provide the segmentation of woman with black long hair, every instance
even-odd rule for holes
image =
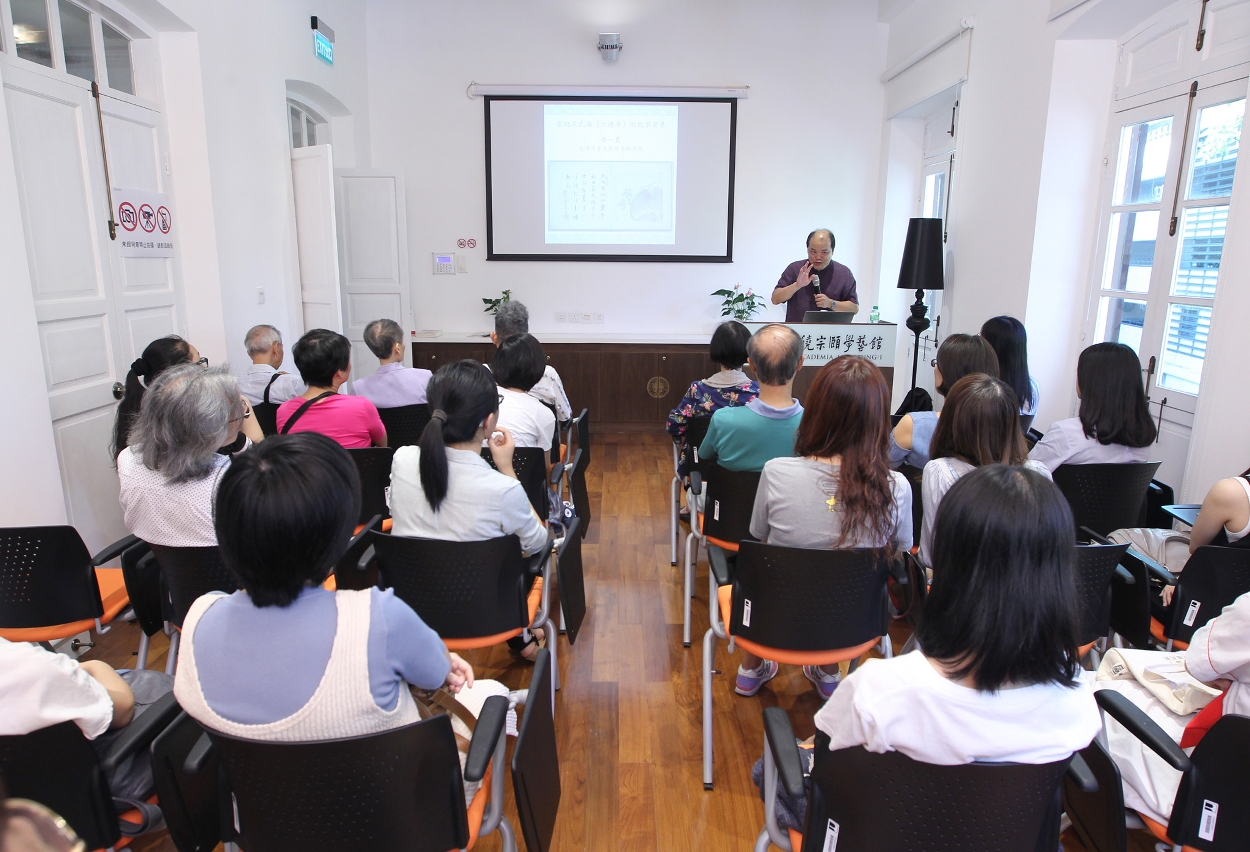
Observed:
[[[1014,317],[1004,315],[988,319],[981,328],[980,336],[990,343],[998,359],[999,373],[998,377],[1013,389],[1019,401],[1019,413],[1023,418],[1036,415],[1039,401],[1038,387],[1028,371],[1027,334],[1024,325]]]
[[[207,362],[191,344],[177,335],[171,335],[153,340],[145,349],[140,357],[133,361],[126,377],[124,395],[118,405],[111,448],[112,458],[116,459],[129,445],[131,427],[139,415],[145,390],[160,374],[170,367],[186,363]]]
[[[1148,461],[1157,431],[1148,409],[1138,356],[1130,347],[1119,343],[1104,342],[1087,347],[1079,356],[1077,372],[1077,390],[1080,401],[1078,416],[1056,421],[1030,453],[1030,459],[1040,462],[1052,471],[1063,464],[1136,463]]]

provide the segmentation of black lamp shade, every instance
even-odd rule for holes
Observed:
[[[904,290],[944,290],[943,220],[939,218],[911,218],[909,223],[897,287]]]

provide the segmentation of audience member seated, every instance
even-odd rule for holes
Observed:
[[[537,448],[548,450],[552,447],[556,425],[555,417],[547,406],[529,393],[535,382],[542,379],[545,357],[541,344],[532,336],[527,333],[509,337],[500,343],[490,368],[499,388],[499,408],[498,425],[509,430],[517,448]]]
[[[388,503],[393,519],[392,534],[453,541],[482,541],[516,534],[524,551],[531,555],[551,546],[547,532],[515,474],[512,461],[515,444],[508,428],[499,425],[499,394],[493,376],[476,361],[462,360],[442,367],[431,380],[429,390],[432,417],[421,437],[420,445],[397,448],[393,461]],[[507,642],[524,660],[533,661],[541,644],[526,633]],[[481,447],[486,440],[497,470],[481,457]]]
[[[938,394],[945,397],[953,386],[967,374],[982,373],[997,378],[999,374],[997,357],[988,341],[978,335],[951,334],[943,341],[938,350],[934,367],[935,387]],[[939,413],[932,411],[915,411],[903,416],[891,433],[889,451],[891,466],[897,469],[904,464],[923,469],[930,459],[930,444],[939,419]]]
[[[792,395],[793,381],[803,362],[803,343],[799,335],[785,325],[773,323],[766,326],[753,335],[748,342],[748,362],[758,377],[759,396],[742,406],[721,408],[713,413],[707,434],[698,449],[700,460],[715,461],[727,469],[741,471],[761,471],[769,459],[794,455],[795,435],[803,415],[803,407]]]
[[[427,386],[432,375],[430,370],[404,367],[405,346],[402,327],[392,319],[380,319],[371,322],[366,326],[363,335],[364,342],[381,363],[378,370],[371,376],[356,379],[353,383],[353,393],[370,401],[378,408],[390,408],[427,403]]]
[[[285,355],[281,333],[273,325],[257,325],[250,329],[245,336],[244,346],[252,364],[239,380],[240,392],[253,405],[265,402],[265,391],[269,390],[268,403],[279,404],[304,393],[306,388],[299,378],[284,371],[280,371]]]
[[[764,465],[753,509],[750,532],[759,539],[779,546],[826,549],[873,548],[908,550],[912,545],[911,488],[905,477],[888,468],[887,443],[890,391],[881,371],[867,359],[844,354],[822,367],[813,383],[795,443],[795,457],[776,457]],[[777,674],[778,664],[744,652],[735,687],[739,694],[751,696]],[[840,683],[840,668],[804,665],[803,672],[826,700]]]
[[[747,348],[751,335],[744,325],[734,320],[720,323],[712,337],[710,345],[710,359],[720,367],[715,375],[692,383],[684,396],[670,413],[667,420],[667,430],[672,437],[682,445],[691,420],[698,418],[710,418],[717,411],[723,408],[746,405],[758,396],[760,387],[741,370],[748,357]],[[683,457],[679,462],[678,472],[683,478],[688,474]]]
[[[1013,390],[1006,382],[981,373],[973,373],[954,383],[947,397],[930,445],[931,461],[924,467],[922,488],[923,518],[919,555],[922,565],[930,566],[934,524],[941,500],[957,479],[979,467],[990,464],[1023,465],[1049,478],[1051,473],[1041,464],[1028,459],[1027,448],[1020,425],[1017,398]]]
[[[816,715],[816,726],[830,737],[830,750],[861,746],[873,752],[900,751],[914,760],[947,766],[982,761],[1040,764],[1061,760],[1087,745],[1101,728],[1100,713],[1078,663],[1076,637],[1079,618],[1075,590],[1072,515],[1060,490],[1035,471],[991,464],[964,476],[950,489],[939,509],[933,546],[933,584],[916,629],[920,649],[888,660],[870,660],[853,672]]]
[[[1030,374],[1028,365],[1027,334],[1024,325],[1016,318],[1009,316],[998,316],[987,320],[980,329],[980,336],[989,342],[996,354],[999,371],[998,376],[1012,388],[1019,401],[1019,413],[1021,418],[1036,415],[1040,397],[1037,384]]]
[[[175,334],[152,341],[145,349],[141,356],[133,361],[126,377],[124,395],[118,405],[111,446],[112,455],[115,460],[129,444],[131,427],[138,417],[146,387],[150,386],[161,373],[172,366],[188,363],[207,363],[207,359],[202,359],[195,347]]]
[[[417,722],[419,716],[408,687],[458,689],[473,682],[471,667],[452,653],[410,607],[387,590],[329,591],[321,586],[348,543],[358,519],[360,492],[356,468],[346,453],[325,435],[303,433],[272,438],[235,461],[222,479],[216,499],[216,530],[223,561],[243,588],[231,595],[211,593],[193,603],[183,627],[174,693],[183,709],[204,726],[231,736],[255,740],[297,742],[361,736]]]
[[[529,391],[530,395],[555,409],[555,414],[559,423],[565,424],[572,418],[573,413],[561,379],[554,367],[544,362],[544,374]],[[491,341],[497,347],[506,339],[516,335],[528,333],[528,311],[525,305],[515,300],[508,300],[501,304],[495,314],[495,327],[491,334]]]
[[[235,380],[225,367],[203,369],[191,363],[166,370],[148,389],[132,433],[132,444],[117,457],[120,497],[126,529],[148,543],[174,547],[213,546],[216,542],[213,519],[213,499],[219,480],[231,463],[231,453],[245,449],[248,438],[257,443],[262,437]]]
[[[306,392],[283,403],[277,411],[276,424],[280,434],[308,431],[322,433],[346,448],[386,447],[386,432],[374,404],[363,397],[340,394],[339,389],[351,375],[351,345],[346,337],[328,329],[315,329],[302,336],[294,348],[295,363],[308,387]]]
[[[1139,463],[1148,461],[1157,432],[1148,408],[1137,354],[1125,344],[1107,342],[1095,344],[1082,351],[1077,367],[1077,392],[1080,402],[1078,417],[1055,421],[1030,453],[1030,458],[1043,464],[1051,471],[1064,464]]]

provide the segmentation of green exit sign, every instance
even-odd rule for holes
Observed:
[[[314,47],[315,55],[329,64],[333,65],[334,61],[334,47],[333,43],[319,32],[314,32]]]

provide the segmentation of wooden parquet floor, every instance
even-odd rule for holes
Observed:
[[[562,686],[555,705],[562,779],[560,816],[552,846],[554,852],[693,852],[697,849],[750,850],[763,821],[763,805],[750,778],[751,765],[763,754],[762,711],[767,706],[785,707],[800,738],[811,735],[819,698],[799,669],[788,667],[754,698],[744,699],[731,692],[737,662],[720,642],[716,666],[725,673],[714,678],[715,791],[703,791],[701,767],[701,639],[707,627],[706,560],[700,562],[693,612],[692,648],[681,647],[681,569],[670,565],[668,492],[672,474],[670,445],[665,435],[595,435],[587,481],[594,517],[583,551],[589,612],[574,648],[561,636],[558,652]],[[479,677],[492,677],[514,688],[526,687],[531,671],[501,648],[469,656]],[[119,624],[88,654],[118,667],[132,665],[140,631],[134,624]],[[166,833],[134,842],[135,852],[176,852]],[[164,667],[166,643],[160,635],[153,640],[150,668]],[[497,833],[483,838],[475,849],[492,852],[501,848]],[[1147,852],[1154,844],[1134,836],[1132,850]],[[509,781],[507,814],[518,829]],[[893,637],[897,649],[908,635],[903,627]],[[1065,849],[1083,848],[1065,835]]]

